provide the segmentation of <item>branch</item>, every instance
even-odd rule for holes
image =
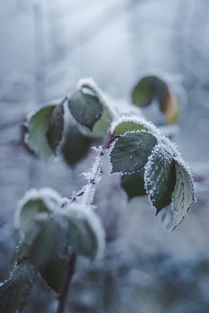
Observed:
[[[84,187],[84,191],[81,202],[82,201],[85,204],[90,205],[93,201],[94,196],[95,192],[95,188],[98,183],[100,180],[101,179],[102,167],[106,150],[108,150],[111,144],[115,138],[109,133],[105,142],[103,146],[98,149],[98,154],[96,158],[96,160],[90,173],[87,173],[87,177],[88,181],[87,185]]]
[[[59,303],[57,309],[57,313],[64,313],[65,311],[66,306],[67,298],[69,295],[69,291],[70,285],[75,269],[76,257],[75,253],[72,253],[70,256],[68,265],[68,269],[67,273],[60,296],[59,297]]]

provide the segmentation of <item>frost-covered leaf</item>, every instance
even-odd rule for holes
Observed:
[[[157,144],[157,140],[155,136],[150,133],[142,131],[134,132],[127,133],[118,138],[115,143],[111,152],[111,156],[112,170],[113,173],[118,172],[125,173],[123,174],[129,173],[133,173],[143,168],[147,161],[150,154],[151,154],[153,147]]]
[[[61,290],[64,280],[67,270],[68,264],[68,260],[59,258],[58,257],[54,257],[49,263],[41,267],[40,271],[41,275],[49,287],[54,290],[54,291],[59,293]]]
[[[167,206],[172,200],[172,195],[175,185],[176,181],[176,177],[175,162],[171,153],[169,149],[165,145],[161,144],[156,146],[153,151],[146,165],[145,170],[145,186],[151,202],[156,209],[156,214],[163,208]]]
[[[134,88],[132,92],[132,100],[135,105],[140,107],[144,107],[152,103],[153,99],[157,99],[161,112],[164,113],[165,119],[168,124],[174,123],[179,118],[180,112],[180,99],[174,90],[164,81],[160,78],[155,76],[146,76],[139,81]]]
[[[194,192],[194,186],[191,174],[188,169],[183,163],[176,160],[176,183],[174,191],[172,195],[172,204],[173,220],[173,224],[172,228],[175,228],[183,219],[185,215],[193,203],[195,199]]]
[[[144,185],[144,169],[143,169],[138,172],[128,175],[123,175],[121,178],[121,187],[123,188],[127,195],[129,200],[135,197],[146,195],[146,191]]]
[[[58,193],[53,190],[49,188],[42,188],[44,189],[37,190],[33,189],[28,191],[25,195],[24,197],[19,204],[19,205],[16,216],[16,226],[20,228],[25,232],[31,227],[31,224],[35,219],[38,215],[42,213],[55,212],[61,199],[61,198]]]
[[[91,259],[100,258],[103,253],[105,241],[104,240],[104,231],[102,226],[96,214],[88,207],[82,204],[70,204],[65,211],[65,215],[68,221],[69,225],[69,247],[77,254],[83,255],[88,257]]]
[[[94,94],[86,92],[84,88],[80,88],[82,89],[76,91],[70,98],[68,102],[68,106],[70,111],[72,115],[78,123],[82,125],[87,127],[88,129],[92,130],[95,124],[101,117],[103,112],[103,108],[102,104],[97,96]]]
[[[52,153],[52,151],[48,143],[47,137],[46,136],[51,118],[53,112],[56,107],[56,105],[51,105],[44,107],[41,109],[30,118],[29,123],[28,145],[37,155],[45,159],[47,159]]]
[[[131,132],[141,130],[149,131],[154,133],[159,134],[159,132],[155,126],[150,122],[147,121],[143,119],[133,115],[134,116],[123,116],[119,118],[116,122],[114,122],[111,128],[111,133],[114,135],[122,135],[126,133],[127,132]]]
[[[37,277],[37,269],[26,260],[22,262],[14,268],[10,278],[0,286],[0,313],[15,313],[23,308],[27,300],[27,298],[30,293],[32,287]]]
[[[49,145],[53,152],[56,153],[58,147],[62,139],[63,132],[64,128],[64,104],[65,100],[63,100],[60,104],[56,106],[52,113],[48,126],[48,131],[47,129],[46,135]]]
[[[77,163],[81,160],[86,157],[90,149],[90,147],[93,143],[95,141],[91,138],[85,136],[81,133],[76,124],[74,124],[69,126],[66,132],[66,136],[63,143],[62,147],[62,151],[61,151],[65,161],[71,166],[75,165]]]
[[[172,194],[172,203],[167,207],[163,209],[161,213],[162,219],[165,225],[168,230],[172,230],[176,228],[181,222],[189,209],[195,200],[194,190],[194,186],[191,174],[188,168],[180,158],[175,158],[176,180],[175,188]]]

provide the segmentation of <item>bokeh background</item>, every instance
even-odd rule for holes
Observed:
[[[175,139],[183,156],[190,165],[196,181],[197,201],[181,225],[171,233],[165,231],[159,218],[153,216],[154,212],[146,198],[134,199],[127,203],[126,195],[120,188],[119,177],[104,177],[96,195],[97,210],[107,231],[107,248],[104,262],[90,267],[81,262],[78,273],[74,277],[68,312],[115,313],[165,313],[204,313],[209,312],[209,141],[209,0],[105,0],[75,0],[11,0],[0,2],[0,168],[0,280],[6,279],[12,267],[15,249],[20,237],[14,226],[14,215],[18,202],[29,188],[51,187],[57,190],[64,196],[69,196],[74,190],[78,190],[86,180],[79,174],[90,166],[95,156],[93,152],[75,167],[70,167],[60,159],[51,159],[46,163],[28,154],[20,143],[22,122],[29,113],[72,92],[79,78],[92,77],[107,94],[116,99],[119,107],[125,102],[129,103],[131,90],[143,73],[161,73],[182,91],[182,114],[177,124],[179,131],[175,134]],[[22,312],[29,313],[36,312],[47,313],[56,311],[56,294],[49,290],[41,280],[33,290],[28,304]]]

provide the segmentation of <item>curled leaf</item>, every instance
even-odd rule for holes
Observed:
[[[20,202],[18,208],[16,216],[16,226],[25,232],[31,227],[31,223],[35,220],[37,216],[43,213],[55,212],[58,206],[61,199],[61,198],[57,192],[49,188],[43,188],[39,190],[32,189],[28,191]]]
[[[27,143],[32,151],[39,156],[46,159],[54,152],[56,152],[60,142],[61,142],[63,132],[64,124],[64,112],[63,103],[57,105],[49,105],[44,107],[34,114],[30,119],[28,123],[28,130]]]
[[[192,177],[190,172],[188,168],[181,159],[175,157],[176,180],[175,188],[172,194],[172,202],[170,208],[164,209],[162,217],[168,229],[171,230],[175,229],[182,221],[184,217],[195,200],[194,189],[194,185]]]
[[[150,105],[155,98],[159,104],[160,111],[164,114],[166,122],[169,124],[175,123],[179,117],[180,113],[180,98],[170,85],[157,76],[146,76],[141,79],[134,87],[132,93],[132,100],[135,105],[140,107],[144,107]]]

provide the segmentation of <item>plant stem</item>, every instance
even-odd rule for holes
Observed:
[[[109,133],[103,146],[98,149],[98,154],[96,158],[96,160],[93,166],[91,171],[88,176],[88,182],[86,186],[84,188],[84,193],[82,199],[82,203],[89,205],[93,202],[93,200],[95,192],[95,188],[97,184],[100,180],[101,179],[102,167],[104,160],[106,150],[108,150],[111,144],[115,138]]]
[[[75,253],[72,253],[70,256],[68,264],[68,268],[65,280],[64,281],[62,290],[59,297],[59,303],[57,308],[57,312],[55,313],[64,313],[65,311],[66,306],[67,298],[69,294],[70,282],[71,284],[72,277],[74,273],[76,260],[76,256]]]

